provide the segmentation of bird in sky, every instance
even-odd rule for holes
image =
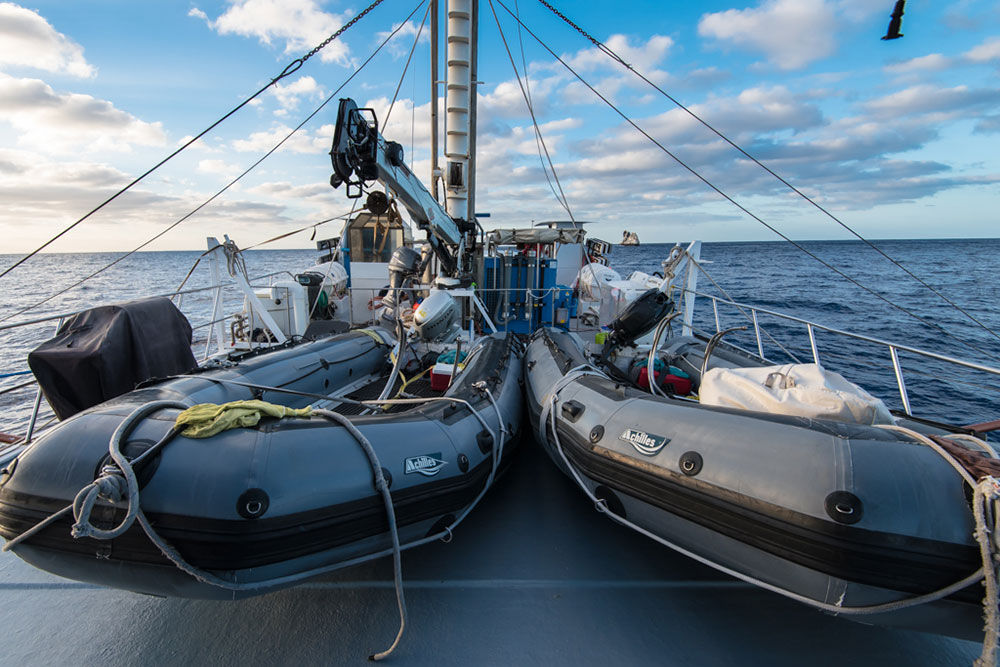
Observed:
[[[885,40],[891,40],[900,38],[904,36],[900,31],[902,18],[904,11],[905,0],[897,0],[893,11],[891,15],[891,19],[886,34],[880,39]]]

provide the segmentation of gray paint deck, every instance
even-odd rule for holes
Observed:
[[[526,440],[512,468],[457,531],[451,544],[433,544],[404,554],[403,564],[409,621],[402,644],[388,664],[411,665],[621,665],[644,664],[707,665],[968,665],[980,653],[980,644],[908,631],[871,627],[825,615],[723,576],[620,527],[597,513],[531,440]],[[14,665],[180,665],[367,664],[366,656],[391,644],[398,623],[389,560],[355,568],[286,591],[239,602],[196,601],[152,598],[65,581],[31,568],[9,553],[0,555],[0,623],[3,639],[0,663]]]

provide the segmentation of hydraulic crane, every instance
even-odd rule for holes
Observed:
[[[330,180],[332,186],[336,188],[345,183],[348,198],[360,198],[370,181],[378,181],[402,203],[418,227],[426,232],[428,240],[441,265],[443,275],[460,278],[468,274],[466,251],[474,240],[475,223],[452,218],[406,165],[404,161],[403,147],[399,143],[386,140],[378,131],[378,121],[372,108],[361,108],[349,97],[340,100],[332,148],[330,153],[334,172]],[[389,203],[381,193],[372,192],[366,205],[373,213],[380,214]]]

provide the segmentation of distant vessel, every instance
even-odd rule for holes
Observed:
[[[623,237],[620,245],[631,246],[639,246],[640,244],[639,239],[637,233],[626,230],[623,233]]]

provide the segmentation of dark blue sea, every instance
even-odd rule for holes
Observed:
[[[884,297],[881,301],[785,242],[704,243],[701,255],[705,269],[732,299],[833,327],[1000,369],[1000,314],[996,308],[1000,298],[1000,239],[977,240],[896,240],[875,242],[888,254],[978,319],[980,327],[863,243],[852,241],[819,241],[802,243],[809,251]],[[118,258],[117,253],[39,254],[0,280],[0,326],[52,314],[76,311],[90,306],[176,290],[201,252],[139,252],[98,276],[31,311],[16,314]],[[1000,418],[1000,378],[902,352],[899,356],[914,413],[956,425]],[[888,348],[824,332],[816,333],[821,362],[885,400],[892,409],[902,407]],[[759,314],[765,355],[777,363],[791,361],[782,346],[802,361],[812,361],[806,326]],[[27,352],[54,333],[55,321],[0,332],[0,376],[25,371]],[[16,375],[0,378],[0,432],[24,433],[36,388],[11,389],[30,380],[30,376]],[[298,273],[314,262],[314,250],[258,250],[244,253],[251,278],[282,270]],[[624,275],[636,269],[652,273],[671,249],[669,244],[649,244],[637,247],[613,247],[610,264]],[[751,323],[736,309],[719,305],[721,328],[749,325],[747,331],[730,334],[726,339],[755,352],[757,346]],[[208,322],[213,300],[210,291],[184,296],[183,309],[194,326]],[[704,331],[716,331],[711,301],[699,299],[695,324]],[[186,289],[210,284],[208,266],[202,261],[187,282]],[[718,288],[702,276],[698,291],[723,296]],[[203,345],[208,328],[195,328],[195,343]],[[19,257],[0,254],[0,267],[8,267]],[[226,304],[228,313],[238,309],[240,299],[234,296]],[[903,307],[921,320],[894,307]]]

